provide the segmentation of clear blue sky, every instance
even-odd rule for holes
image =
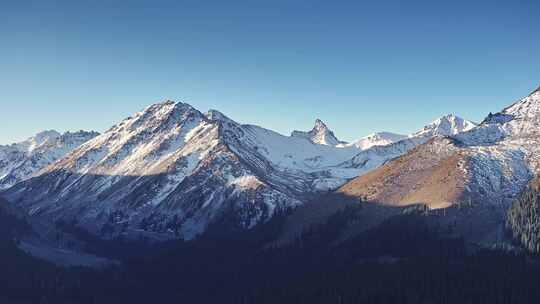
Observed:
[[[287,134],[293,129],[310,129],[315,118],[322,118],[343,140],[351,140],[375,131],[412,132],[442,114],[453,113],[478,122],[490,111],[496,111],[540,85],[540,1],[524,1],[256,1],[0,1],[0,144],[18,141],[44,129],[70,130],[91,129],[102,131],[124,118],[158,100],[169,99],[187,102],[204,112],[213,107],[240,122],[257,124]]]

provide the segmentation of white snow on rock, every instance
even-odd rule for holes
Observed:
[[[333,132],[328,128],[324,122],[319,119],[316,119],[315,124],[312,130],[308,132],[300,131],[296,131],[296,130],[291,133],[291,137],[295,137],[304,138],[314,143],[323,145],[334,146],[344,143],[337,139]]]
[[[405,139],[410,139],[419,142],[423,142],[427,137],[427,139],[438,136],[451,136],[470,130],[476,126],[476,124],[470,121],[461,118],[452,114],[448,114],[437,119],[420,130],[410,135],[404,135],[388,132],[377,132],[361,138],[351,143],[340,144],[338,147],[349,147],[353,146],[363,150],[365,150],[375,146],[387,146]]]
[[[465,120],[452,114],[449,114],[439,118],[426,126],[421,130],[408,136],[411,138],[426,137],[441,136],[450,136],[470,130],[476,126],[476,124],[470,121]]]
[[[243,176],[233,179],[229,184],[229,185],[233,185],[241,189],[256,189],[263,184],[256,176],[250,175],[246,175],[248,176]]]
[[[136,238],[141,235],[161,239],[180,238],[191,239],[202,233],[214,221],[225,215],[234,218],[230,222],[247,229],[270,218],[275,211],[300,205],[314,192],[335,189],[354,177],[372,170],[435,136],[452,134],[468,128],[468,122],[451,116],[439,119],[414,136],[405,137],[395,134],[383,133],[370,137],[363,146],[348,145],[338,140],[322,121],[317,120],[313,129],[308,132],[295,131],[290,137],[258,126],[238,123],[215,109],[203,114],[186,103],[166,101],[150,106],[117,124],[102,134],[82,143],[74,144],[38,168],[39,172],[30,180],[23,179],[2,193],[8,200],[13,201],[30,215],[51,221],[62,220],[75,223],[90,232],[105,238],[123,235]],[[63,138],[50,132],[49,136],[41,136],[25,145],[27,150],[37,151],[53,138]]]
[[[9,145],[0,146],[0,190],[8,188],[21,181],[31,177],[40,170],[79,146],[79,145],[98,135],[98,133],[81,131],[75,132],[67,132],[63,134],[53,130],[41,132],[30,138],[22,142]]]
[[[503,207],[507,207],[514,197],[525,188],[529,180],[540,172],[540,142],[538,137],[540,129],[540,91],[536,90],[528,96],[519,100],[510,106],[495,114],[490,114],[476,127],[453,136],[464,145],[463,149],[469,157],[471,162],[471,167],[468,173],[471,180],[469,187],[474,188],[468,190],[479,195],[482,201],[494,203]]]
[[[378,132],[369,135],[358,140],[352,143],[346,144],[342,146],[354,146],[360,149],[365,150],[370,148],[374,146],[386,146],[404,139],[408,136],[389,132]]]

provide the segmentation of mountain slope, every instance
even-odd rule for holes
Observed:
[[[79,146],[83,143],[98,135],[98,132],[90,132],[80,131],[72,133],[68,132],[61,134],[53,130],[41,132],[30,138],[22,142],[10,145],[0,146],[0,190],[8,188],[18,182],[29,178],[40,170]]]
[[[368,201],[373,201],[395,205],[407,205],[427,202],[431,208],[447,207],[451,202],[461,199],[464,194],[464,172],[468,161],[451,140],[443,138],[441,139],[434,139],[427,143],[413,149],[406,154],[380,168],[354,179],[340,188],[338,192],[347,196],[360,197]]]
[[[391,160],[400,156],[406,153],[415,147],[424,143],[435,137],[448,136],[465,129],[459,128],[449,128],[453,121],[459,121],[464,122],[459,125],[471,125],[472,123],[452,115],[447,115],[438,119],[426,126],[420,131],[408,136],[407,138],[382,146],[376,145],[360,152],[354,157],[341,165],[340,169],[344,170],[353,168],[357,169],[351,173],[357,174],[348,177],[353,178],[360,175],[360,176],[377,168]]]
[[[430,139],[429,134],[405,139],[387,146],[377,146],[364,150],[353,147],[335,146],[335,137],[322,122],[317,121],[315,128],[303,135],[285,136],[257,126],[240,124],[214,109],[204,114],[185,103],[167,101],[152,105],[119,123],[100,135],[88,141],[41,171],[31,179],[19,183],[4,191],[3,195],[30,216],[51,223],[60,222],[75,225],[101,237],[110,238],[122,235],[129,238],[148,237],[154,239],[193,238],[202,233],[213,222],[227,220],[231,229],[246,229],[269,219],[276,211],[298,206],[319,192],[337,188],[348,180],[375,168]]]
[[[202,232],[209,223],[219,217],[228,216],[237,227],[248,228],[270,217],[275,210],[300,204],[300,198],[310,192],[313,182],[326,167],[339,164],[355,155],[357,149],[340,149],[323,145],[316,145],[301,138],[287,137],[256,126],[238,124],[215,110],[203,114],[186,104],[169,101],[151,106],[118,124],[103,134],[86,143],[43,171],[41,175],[27,182],[20,183],[5,192],[7,198],[32,215],[57,221],[73,222],[96,234],[106,236],[156,233],[160,237],[180,237],[191,238]]]
[[[466,124],[456,123],[469,130],[458,134],[452,135],[450,139],[437,139],[429,141],[405,155],[363,176],[358,177],[342,187],[339,191],[348,195],[365,197],[372,201],[400,205],[415,203],[425,203],[434,208],[447,206],[456,203],[469,201],[474,204],[487,205],[506,208],[512,200],[525,186],[538,169],[538,139],[537,134],[540,129],[540,92],[536,91],[495,115],[491,114],[479,125],[471,129]]]

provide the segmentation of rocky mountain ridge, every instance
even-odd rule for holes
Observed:
[[[60,133],[53,130],[41,132],[30,138],[22,142],[9,145],[0,146],[0,190],[9,188],[19,182],[29,178],[36,174],[42,169],[76,148],[83,143],[98,135],[98,132],[90,132],[84,131]]]
[[[341,191],[357,196],[364,196],[374,201],[400,205],[418,203],[425,203],[435,208],[446,206],[466,201],[471,201],[476,204],[507,208],[512,200],[525,188],[529,180],[538,173],[539,157],[538,129],[540,131],[540,92],[537,90],[498,113],[488,115],[481,124],[464,132],[449,136],[453,140],[444,144],[446,139],[437,138],[364,176],[360,176],[343,187]],[[438,185],[430,190],[427,185],[420,184],[412,176],[431,176],[430,183],[436,182],[429,170],[442,168],[444,166],[451,169],[445,176],[438,180]],[[437,155],[454,155],[450,158],[439,159],[430,163],[429,167],[421,168],[415,167],[414,163],[426,161],[433,152],[419,153],[423,150],[429,151],[438,146],[444,148],[438,150]],[[396,175],[402,180],[409,176],[409,181],[396,184]],[[388,193],[395,191],[397,186],[399,193],[392,197],[387,197]],[[423,193],[420,197],[414,194]],[[459,188],[454,184],[459,183]]]
[[[39,175],[18,183],[1,193],[29,215],[52,223],[63,222],[71,223],[101,237],[138,236],[161,239],[180,238],[190,239],[202,233],[210,223],[221,218],[228,218],[233,229],[246,229],[270,218],[276,211],[297,206],[316,193],[336,188],[350,179],[367,172],[404,153],[417,145],[429,140],[430,134],[413,137],[385,146],[376,146],[363,150],[353,147],[345,147],[334,145],[339,142],[325,124],[318,120],[311,132],[299,133],[289,137],[258,126],[241,124],[214,110],[203,113],[182,102],[165,101],[148,107],[114,126],[102,134],[89,140],[42,170]]]

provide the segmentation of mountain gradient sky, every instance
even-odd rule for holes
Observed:
[[[0,120],[5,128],[0,133],[0,145],[22,140],[43,129],[104,131],[113,124],[154,102],[169,99],[187,102],[202,111],[217,109],[239,122],[257,124],[287,135],[294,129],[310,130],[316,118],[321,118],[342,140],[352,140],[376,131],[412,132],[447,112],[478,122],[489,112],[495,112],[540,86],[540,22],[538,1],[305,1],[26,1],[0,1]]]

